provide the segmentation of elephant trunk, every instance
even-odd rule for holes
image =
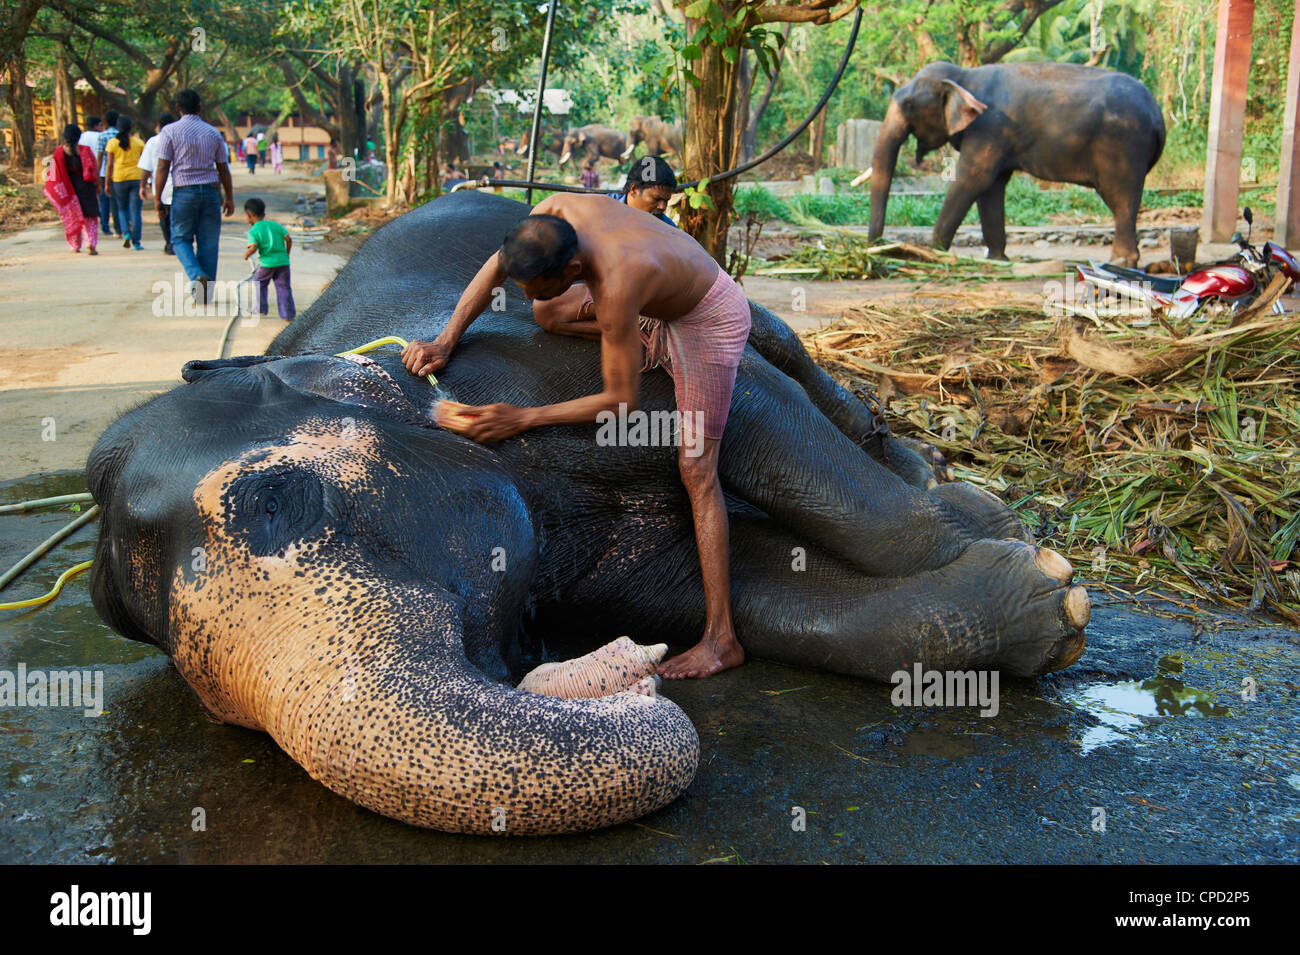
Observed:
[[[910,133],[908,123],[897,101],[891,99],[873,154],[870,193],[870,216],[868,238],[873,241],[883,234],[886,209],[895,166],[901,145]]]
[[[210,594],[179,585],[173,605],[173,633],[192,634],[175,648],[175,664],[210,710],[227,721],[264,730],[313,777],[333,791],[373,811],[419,826],[460,833],[527,835],[584,831],[635,819],[675,800],[694,778],[700,743],[689,718],[674,704],[644,687],[595,699],[563,699],[526,692],[490,681],[467,661],[461,642],[461,606],[449,595],[370,579],[356,583],[367,596],[364,606],[315,606],[309,615],[297,609],[279,619],[214,617]],[[303,607],[299,600],[283,599],[279,606]]]

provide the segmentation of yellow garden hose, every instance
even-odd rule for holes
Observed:
[[[361,354],[386,345],[395,345],[404,349],[410,344],[400,337],[388,336],[367,343],[344,352],[339,353],[334,357],[340,357],[350,354]],[[433,387],[438,387],[438,381],[432,373],[425,377]]]
[[[51,591],[40,597],[19,601],[0,603],[0,610],[15,610],[44,605],[57,597],[67,581],[89,569],[93,562],[85,561],[70,568],[59,577]],[[387,345],[395,345],[404,349],[409,343],[398,336],[386,336],[367,343],[334,356],[339,357],[350,354],[362,354]],[[17,505],[6,506],[7,509],[24,510],[39,505],[59,503],[74,499],[79,500],[84,499],[80,494],[65,498],[53,498],[27,502]],[[92,519],[99,511],[97,505],[62,532],[63,536],[67,536],[78,527]],[[433,374],[425,376],[431,386],[438,387],[438,381]],[[48,547],[28,556],[33,563]],[[45,542],[51,547],[61,539],[57,534],[55,539]],[[25,569],[29,564],[24,561],[16,570]],[[224,334],[222,349],[224,352]],[[88,494],[83,497],[89,499]]]
[[[67,581],[84,572],[92,566],[93,561],[87,560],[68,569],[58,578],[52,590],[43,596],[19,601],[0,603],[0,610],[15,610],[44,605],[57,597]]]

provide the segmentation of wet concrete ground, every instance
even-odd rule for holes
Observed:
[[[0,862],[354,863],[359,862],[848,862],[1247,863],[1300,861],[1299,633],[1276,625],[1210,611],[1192,621],[1155,615],[1177,609],[1144,602],[1142,611],[1096,593],[1088,649],[1077,666],[1039,681],[1002,681],[998,716],[982,719],[975,709],[896,709],[888,687],[755,661],[710,680],[667,685],[664,691],[692,717],[702,740],[702,767],[684,799],[639,822],[581,836],[511,840],[446,835],[415,829],[361,809],[316,784],[263,734],[211,722],[161,653],[115,635],[95,616],[83,577],[48,609],[0,612],[0,669],[102,669],[106,712],[95,719],[70,708],[0,707]],[[94,528],[85,529],[2,594],[6,601],[43,593],[65,567],[91,556]],[[0,564],[6,566],[73,515],[65,511],[0,518]],[[84,490],[80,473],[0,484],[0,502]],[[1255,700],[1241,700],[1244,678],[1255,680]],[[1095,831],[1099,808],[1105,811],[1105,832]]]

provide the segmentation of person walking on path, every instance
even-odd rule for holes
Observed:
[[[243,141],[243,152],[250,176],[255,174],[255,169],[257,162],[257,141],[251,132]]]
[[[95,154],[99,161],[98,174],[101,181],[107,183],[107,162],[106,147],[111,138],[117,134],[118,112],[110,109],[105,114],[104,127],[98,134]],[[107,193],[100,196],[100,233],[105,236],[113,236],[115,228],[118,236],[122,235],[121,221],[115,198],[110,189]]]
[[[55,150],[48,167],[43,192],[56,209],[64,226],[66,240],[74,253],[81,252],[83,232],[91,255],[97,255],[99,216],[98,191],[98,164],[93,149],[80,143],[83,134],[75,124],[67,124],[63,132],[64,144]]]
[[[209,304],[210,282],[216,279],[222,214],[230,217],[234,212],[233,186],[228,165],[229,153],[221,133],[199,117],[201,102],[197,92],[187,88],[178,94],[176,104],[182,116],[160,132],[159,157],[155,179],[155,208],[159,208],[170,177],[174,184],[170,214],[173,248],[191,283],[191,290],[199,304]],[[218,192],[218,181],[224,193],[224,201]]]
[[[277,174],[282,174],[282,147],[277,136],[271,143],[269,147],[269,155],[273,171]]]
[[[259,315],[269,315],[268,287],[271,282],[275,283],[278,315],[286,321],[292,321],[297,314],[291,288],[289,257],[293,240],[283,225],[265,218],[265,202],[254,196],[245,202],[244,209],[250,226],[244,260],[248,259],[256,253],[258,257],[258,267],[253,276],[259,287]]]
[[[268,143],[264,131],[257,134],[256,146],[257,156],[259,165],[265,167],[267,158],[267,153]]]
[[[116,198],[119,212],[124,226],[124,247],[142,251],[142,225],[140,185],[142,173],[138,164],[144,148],[144,142],[137,136],[133,135],[133,122],[129,117],[121,116],[118,121],[118,134],[108,142],[106,147],[107,157],[107,180],[104,188],[111,188]]]
[[[80,135],[78,145],[90,148],[96,160],[96,170],[98,174],[98,164],[100,156],[99,150],[99,139],[100,133],[103,129],[103,122],[100,117],[92,115],[87,117],[84,131]]]
[[[146,192],[150,186],[151,180],[155,178],[160,142],[159,133],[175,119],[170,113],[162,113],[156,127],[156,134],[147,140],[139,163],[142,173],[140,188],[140,198],[142,203],[149,198]],[[159,197],[161,204],[158,208],[159,222],[164,241],[164,254],[175,255],[171,242],[170,221],[170,210],[173,188],[173,183],[169,181],[163,193]]]

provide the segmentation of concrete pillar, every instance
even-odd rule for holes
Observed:
[[[1244,127],[1246,92],[1250,61],[1254,0],[1219,0],[1207,152],[1206,180],[1202,230],[1209,241],[1226,241],[1237,228],[1239,211],[1237,207]]]
[[[1283,246],[1300,245],[1300,140],[1297,136],[1297,112],[1300,107],[1300,0],[1296,0],[1292,31],[1279,172],[1275,233],[1274,242]]]

